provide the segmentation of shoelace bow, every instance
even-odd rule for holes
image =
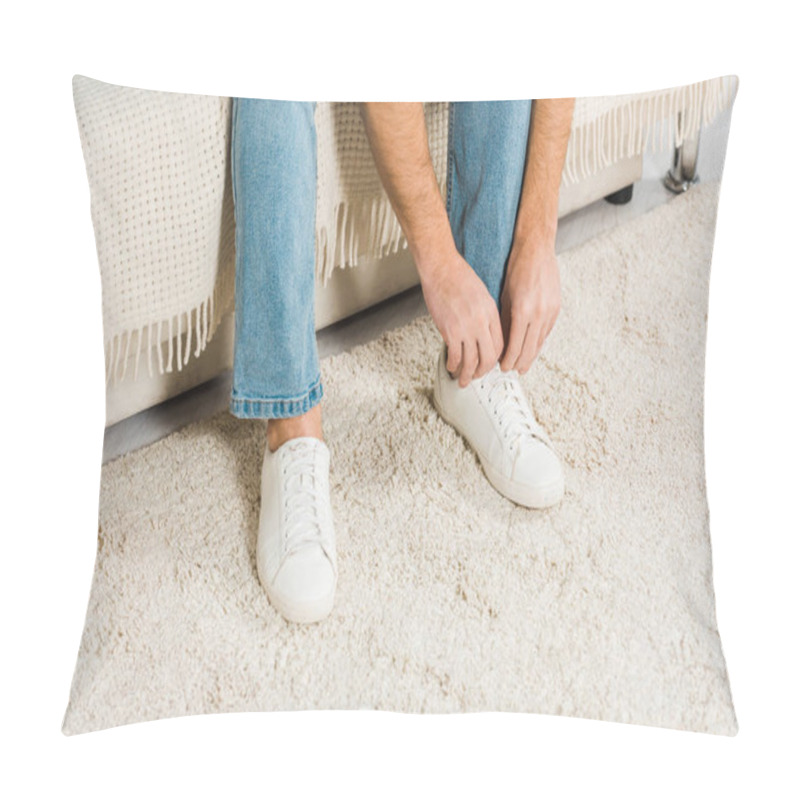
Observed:
[[[509,438],[509,446],[512,451],[521,438],[528,436],[543,439],[543,431],[534,419],[530,407],[519,382],[517,369],[504,372],[496,367],[482,379],[482,385],[488,386],[487,399],[490,405],[494,407],[502,428]]]
[[[288,444],[293,456],[283,469],[285,491],[284,498],[286,556],[308,544],[323,544],[322,512],[319,507],[319,497],[320,479],[316,472],[316,450],[306,443]]]

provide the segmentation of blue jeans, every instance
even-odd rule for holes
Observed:
[[[235,319],[234,361],[230,413],[241,418],[282,418],[303,415],[323,397],[315,329],[316,154],[315,103],[232,98],[231,163],[236,230]],[[457,249],[484,282],[500,309],[500,295],[511,247],[523,177],[530,120],[531,100],[513,101],[455,102],[450,104],[446,207]]]

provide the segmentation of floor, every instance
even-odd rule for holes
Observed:
[[[231,388],[231,372],[227,371],[213,380],[107,428],[104,435],[103,463],[155,441],[196,420],[205,418],[228,407]],[[559,222],[556,250],[562,252],[668,201],[675,196],[663,185],[663,177],[670,168],[673,155],[671,151],[660,153],[645,153],[642,178],[635,186],[632,200],[628,204],[616,206],[601,200],[562,218]],[[406,324],[427,311],[420,288],[416,287],[318,332],[318,349],[320,358],[338,353],[376,338],[383,332]],[[722,175],[731,114],[730,109],[718,116],[714,123],[701,132],[697,171],[700,181],[719,181]]]

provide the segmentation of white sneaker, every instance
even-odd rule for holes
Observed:
[[[297,437],[286,442],[272,453],[267,445],[262,468],[260,521],[257,544],[257,566],[259,578],[271,603],[287,620],[304,623],[316,622],[326,617],[332,609],[338,573],[336,561],[335,540],[329,494],[329,473],[330,453],[325,443],[316,437]]]
[[[519,374],[515,369],[503,373],[498,363],[482,378],[476,378],[463,388],[449,374],[446,367],[446,344],[440,352],[434,383],[434,404],[439,414],[463,436],[477,453],[488,480],[502,495],[521,505],[532,508],[544,508],[558,503],[564,495],[564,477],[561,462],[551,442],[535,418],[519,381]]]

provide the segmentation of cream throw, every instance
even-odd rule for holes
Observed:
[[[101,275],[107,382],[125,379],[130,353],[135,354],[133,380],[137,378],[142,352],[150,375],[178,370],[203,351],[224,314],[234,306],[234,218],[229,166],[230,98],[146,90],[113,85],[75,74],[73,94],[91,196],[91,210]],[[360,257],[380,257],[408,246],[374,167],[357,103],[320,103],[316,111],[318,159],[316,270],[324,283],[336,267],[356,266]],[[577,99],[563,177],[564,184],[581,180],[617,160],[642,153],[649,141],[652,148],[679,145],[733,103],[739,83],[734,75],[655,92]],[[432,160],[442,191],[446,177],[447,103],[425,103]],[[655,141],[657,124],[663,121],[659,141]]]

